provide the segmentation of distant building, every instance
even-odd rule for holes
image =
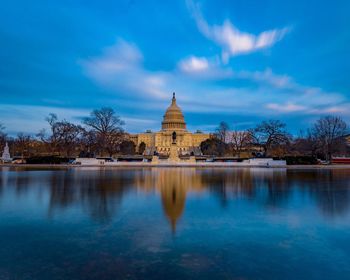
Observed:
[[[349,134],[345,136],[346,142],[349,147],[350,145],[350,134]]]
[[[156,153],[165,155],[169,155],[171,146],[175,142],[178,150],[179,154],[193,154],[197,155],[200,154],[200,144],[211,136],[210,134],[202,133],[198,131],[195,133],[187,132],[186,125],[182,111],[176,103],[175,93],[174,92],[171,104],[166,111],[161,124],[161,131],[153,133],[148,130],[144,133],[130,135],[130,140],[135,142],[137,152],[140,146],[145,145],[145,154],[152,154]]]

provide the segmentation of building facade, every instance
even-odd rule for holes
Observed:
[[[163,120],[161,124],[161,130],[158,132],[147,131],[144,133],[130,135],[130,140],[135,142],[137,152],[141,146],[145,144],[145,154],[152,154],[156,153],[164,155],[169,155],[171,146],[175,144],[180,155],[193,154],[197,155],[200,154],[200,144],[211,136],[208,134],[202,133],[198,131],[194,133],[187,131],[186,124],[183,114],[179,106],[177,105],[176,100],[175,93],[173,93],[171,104],[167,109],[163,117]]]

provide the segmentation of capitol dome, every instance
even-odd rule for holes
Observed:
[[[169,131],[179,130],[186,131],[186,124],[181,109],[177,106],[176,102],[175,93],[173,93],[172,103],[171,104],[166,111],[166,112],[163,118],[162,126],[162,130]]]

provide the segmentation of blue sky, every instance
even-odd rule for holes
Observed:
[[[251,1],[247,0],[221,1],[214,0],[198,1],[191,0],[167,1],[86,1],[36,1],[12,0],[1,2],[0,18],[0,122],[4,124],[9,135],[22,131],[35,134],[46,125],[44,119],[49,113],[56,113],[60,118],[78,122],[93,109],[105,106],[113,107],[126,123],[125,128],[131,132],[140,132],[148,129],[159,130],[162,117],[174,91],[183,110],[190,130],[213,131],[221,119],[227,122],[235,129],[243,129],[251,127],[262,120],[279,118],[287,123],[289,130],[295,133],[308,126],[320,116],[332,114],[341,116],[350,123],[350,31],[350,1],[292,0]]]

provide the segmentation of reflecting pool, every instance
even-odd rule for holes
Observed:
[[[312,169],[308,170],[248,168],[237,169],[213,168],[122,168],[118,169],[98,168],[51,168],[1,167],[0,177],[0,279],[350,279],[350,169]]]

